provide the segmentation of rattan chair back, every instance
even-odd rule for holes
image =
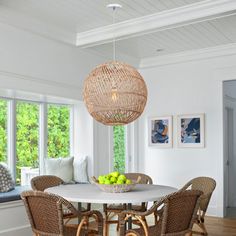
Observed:
[[[139,175],[141,178],[139,182],[139,184],[152,184],[153,182],[150,176],[147,175],[142,173],[126,173],[123,175],[127,176],[125,177],[134,181],[136,181],[138,179]]]
[[[59,185],[64,183],[64,181],[60,178],[56,176],[52,175],[40,175],[42,176],[37,176],[32,178],[31,181],[31,186],[33,190],[42,191],[43,191],[48,188]]]
[[[77,212],[73,205],[64,199],[59,196],[52,194],[46,193],[39,191],[26,191],[21,194],[21,197],[24,203],[28,216],[33,231],[36,235],[59,236],[64,236],[63,213],[62,208],[67,208],[74,216],[74,217],[78,216]]]
[[[213,178],[207,177],[198,177],[189,181],[182,189],[183,190],[185,190],[189,188],[193,190],[199,190],[203,192],[202,201],[201,199],[200,206],[200,210],[201,210],[205,213],[206,211],[210,200],[213,192],[216,186],[216,182]]]
[[[196,218],[202,192],[197,190],[188,190],[180,192],[176,192],[163,198],[163,199],[155,203],[151,208],[144,212],[132,211],[127,210],[122,212],[119,217],[120,221],[120,236],[128,235],[133,236],[139,235],[152,236],[183,236],[192,231],[192,227],[194,223]],[[135,218],[139,220],[141,227],[126,231],[126,222],[129,217]],[[153,226],[152,224],[149,227],[145,218],[153,214],[159,217]]]
[[[191,230],[198,210],[200,201],[200,197],[202,193],[201,191],[193,190],[187,190],[189,191],[178,192],[173,195],[169,196],[165,201],[164,199],[164,211],[163,215],[161,231],[161,235],[183,235]]]

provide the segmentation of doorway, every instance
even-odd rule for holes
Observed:
[[[236,190],[235,186],[236,182],[236,128],[236,117],[235,113],[236,109],[236,81],[227,81],[223,83],[224,93],[224,131],[225,129],[224,142],[225,149],[224,156],[224,188],[225,208],[226,212],[225,213],[226,217],[232,218],[236,218]],[[235,86],[235,91],[233,90]]]

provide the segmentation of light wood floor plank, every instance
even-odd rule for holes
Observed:
[[[231,219],[212,217],[205,217],[207,232],[208,230],[208,236],[236,236],[236,219]],[[109,236],[117,236],[119,235],[116,231],[114,226],[110,226],[110,232]],[[197,229],[197,227],[196,227],[193,229]],[[193,235],[195,235],[194,233]]]

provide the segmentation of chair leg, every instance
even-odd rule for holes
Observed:
[[[200,223],[199,227],[203,230],[204,235],[208,235],[206,228],[204,223]]]
[[[185,235],[189,236],[192,236],[193,234],[191,230],[190,232]]]
[[[207,236],[208,234],[204,223],[196,223],[197,225],[201,230],[202,231],[195,231],[195,230],[191,232],[194,234],[202,235]]]
[[[137,236],[137,234],[133,232],[129,232],[124,236]]]
[[[108,216],[107,212],[105,212],[104,221],[104,236],[108,236],[109,234],[108,235],[109,230],[109,226],[108,221],[109,216]]]
[[[120,226],[119,225],[119,220],[116,227],[116,231],[119,231]]]

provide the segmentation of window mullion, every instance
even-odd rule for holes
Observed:
[[[69,126],[70,128],[69,134],[70,150],[70,156],[74,156],[74,106],[71,106],[70,109],[70,122],[69,120],[70,124]]]
[[[114,155],[115,157],[114,152],[114,131],[113,126],[109,127],[108,126],[109,132],[109,172],[113,171],[114,169]]]
[[[14,100],[9,100],[8,103],[7,130],[7,136],[8,134],[7,143],[8,161],[8,165],[12,174],[14,179],[16,178],[16,101]]]
[[[46,103],[42,103],[41,105],[40,103],[39,126],[39,161],[40,173],[43,174],[44,174],[44,159],[47,158],[47,121],[47,105]]]

